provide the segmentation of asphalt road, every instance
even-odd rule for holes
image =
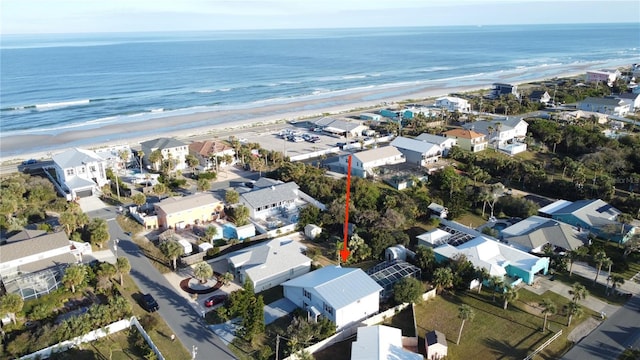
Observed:
[[[160,306],[158,312],[169,326],[178,339],[182,342],[189,351],[197,346],[197,354],[196,359],[235,359],[234,355],[208,327],[201,317],[175,289],[168,281],[150,262],[144,255],[136,244],[125,234],[116,221],[108,221],[109,231],[112,239],[119,239],[118,246],[118,256],[125,256],[129,259],[131,266],[130,274],[142,293],[151,293]],[[115,212],[114,208],[108,207],[112,210],[106,212]]]
[[[640,294],[636,294],[622,307],[612,315],[605,320],[602,324],[570,350],[562,359],[567,360],[600,359],[617,359],[624,350],[628,348],[640,349]]]

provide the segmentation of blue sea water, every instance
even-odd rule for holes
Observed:
[[[285,103],[402,84],[427,84],[436,80],[451,85],[476,85],[508,72],[517,81],[561,74],[567,67],[579,64],[640,63],[640,26],[636,24],[581,24],[577,25],[554,25],[292,30],[161,33],[125,33],[70,35],[2,35],[0,46],[0,136],[35,134],[55,134],[110,124],[117,124],[176,114],[183,114],[220,109],[248,108],[273,103]]]

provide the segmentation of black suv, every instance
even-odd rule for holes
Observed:
[[[144,294],[142,297],[142,307],[149,312],[153,312],[158,310],[159,309],[159,305],[158,304],[151,294]]]

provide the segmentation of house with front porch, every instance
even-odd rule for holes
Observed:
[[[456,111],[464,113],[465,112],[469,112],[471,109],[470,103],[465,99],[460,98],[451,96],[445,96],[436,99],[435,105],[437,108],[444,109],[450,112],[454,112]]]
[[[469,129],[451,129],[443,134],[448,138],[456,140],[458,145],[461,149],[473,152],[478,152],[482,151],[486,149],[488,145],[486,138],[486,135]]]
[[[60,186],[70,195],[69,198],[74,199],[96,195],[100,193],[100,188],[109,183],[106,174],[106,169],[108,166],[108,162],[91,150],[74,148],[52,156],[54,165],[56,180]]]
[[[403,137],[397,137],[389,144],[396,148],[404,155],[406,163],[422,167],[430,163],[435,163],[440,159],[442,152],[439,146],[434,144],[414,139]]]
[[[507,117],[488,120],[483,120],[462,125],[464,129],[472,130],[485,135],[490,145],[497,148],[501,148],[510,143],[519,142],[523,142],[526,136],[528,128],[528,123],[520,118],[518,117]]]
[[[189,144],[189,153],[194,156],[199,160],[200,166],[203,170],[216,169],[235,164],[235,151],[231,146],[224,142],[220,141],[215,141],[207,140],[205,141],[197,141]]]
[[[155,214],[158,228],[163,229],[181,229],[193,225],[206,223],[218,219],[224,211],[224,202],[211,193],[198,193],[192,195],[171,197],[164,199],[158,203],[154,204]]]
[[[163,160],[169,160],[173,162],[175,166],[172,170],[184,170],[187,168],[186,157],[189,153],[189,149],[187,144],[179,140],[172,138],[159,138],[147,141],[141,143],[141,148],[144,153],[144,157],[143,162],[149,165],[153,170],[158,171],[161,169],[162,161],[154,163],[150,162],[149,157],[155,151],[160,151]]]
[[[550,95],[547,91],[543,90],[533,90],[529,96],[530,101],[544,104],[548,104],[551,100],[551,96]]]
[[[321,316],[330,319],[336,326],[336,330],[340,330],[346,327],[357,324],[362,320],[379,312],[379,304],[380,294],[383,288],[379,285],[360,268],[345,268],[329,265],[313,271],[283,283],[284,297],[288,299],[306,312],[311,320],[316,321]]]
[[[358,152],[352,155],[345,155],[340,158],[340,163],[346,173],[348,166],[348,160],[349,156],[352,156],[352,165],[351,169],[352,175],[364,178],[371,177],[374,175],[374,169],[383,166],[404,163],[406,160],[403,154],[398,149],[393,146],[386,146]]]

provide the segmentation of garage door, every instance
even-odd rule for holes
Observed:
[[[80,198],[89,197],[93,195],[92,191],[90,188],[89,190],[85,190],[76,192],[76,196]]]

